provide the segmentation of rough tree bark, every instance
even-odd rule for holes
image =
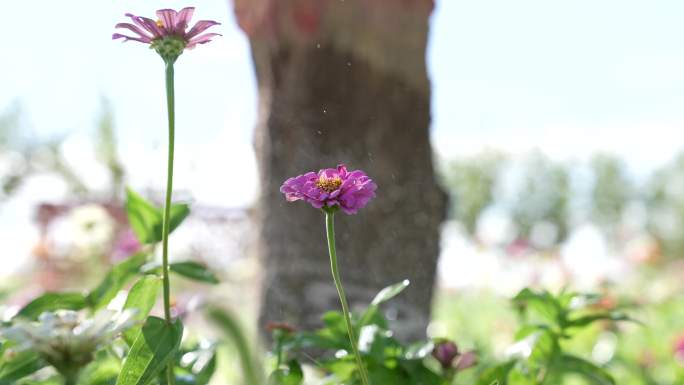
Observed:
[[[412,285],[387,307],[389,316],[398,319],[394,326],[402,340],[424,337],[429,317],[438,250],[438,232],[445,213],[446,197],[435,182],[429,138],[430,108],[430,88],[425,61],[429,16],[433,8],[433,0],[235,0],[235,10],[240,26],[249,35],[259,88],[259,118],[255,142],[260,167],[262,192],[258,207],[261,228],[260,253],[265,271],[260,322],[284,321],[306,328],[319,325],[322,312],[340,307],[331,278],[325,243],[323,214],[301,203],[286,203],[278,189],[286,178],[308,171],[344,163],[351,169],[364,169],[378,184],[377,198],[356,216],[337,215],[338,245],[343,280],[353,308],[366,305],[381,287],[409,278]]]

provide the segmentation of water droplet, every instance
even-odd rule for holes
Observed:
[[[324,109],[322,110],[325,115],[327,113],[327,109]]]
[[[320,135],[322,135],[322,131],[318,130],[317,129],[317,133]]]

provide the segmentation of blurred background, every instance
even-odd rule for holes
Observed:
[[[424,167],[449,199],[444,201],[444,220],[436,214],[416,227],[437,226],[440,236],[424,238],[438,250],[433,257],[401,265],[403,271],[418,271],[416,291],[434,299],[426,334],[450,337],[495,358],[512,340],[514,313],[505,300],[527,285],[557,290],[566,287],[603,293],[613,306],[630,305],[648,328],[628,324],[620,340],[612,330],[593,330],[577,346],[599,362],[614,362],[620,384],[674,384],[684,369],[684,259],[684,88],[683,3],[673,0],[656,1],[437,1],[433,8],[418,1],[391,1],[393,10],[376,10],[381,27],[370,27],[365,36],[380,31],[388,35],[340,58],[334,27],[335,7],[321,10],[307,1],[285,2],[279,12],[295,11],[295,24],[309,34],[285,36],[284,21],[265,27],[259,13],[269,2],[181,1],[54,2],[38,1],[8,2],[0,80],[0,238],[3,248],[0,288],[10,311],[42,291],[91,286],[110,265],[138,250],[121,208],[125,185],[160,203],[163,197],[166,132],[162,61],[143,45],[110,41],[114,26],[126,12],[149,16],[158,8],[196,5],[195,18],[221,20],[220,39],[183,55],[177,66],[177,133],[175,199],[192,202],[193,216],[172,236],[172,258],[204,261],[221,274],[224,283],[198,296],[189,281],[178,284],[177,307],[186,310],[209,298],[249,310],[243,314],[254,324],[263,298],[273,311],[265,316],[289,318],[287,300],[269,298],[269,281],[280,274],[297,281],[274,262],[274,251],[263,251],[264,237],[288,238],[264,225],[264,207],[275,206],[279,213],[301,213],[305,208],[275,203],[280,182],[273,175],[293,175],[340,160],[373,174],[392,174],[377,193],[380,202],[396,175],[381,164],[411,152],[409,144],[398,154],[384,156],[370,138],[357,150],[319,158],[313,147],[288,148],[302,153],[305,159],[292,160],[286,151],[264,149],[261,132],[273,139],[288,123],[323,137],[336,137],[326,131],[326,114],[355,114],[338,100],[365,92],[334,94],[336,80],[300,77],[281,83],[266,80],[279,69],[256,71],[260,60],[310,73],[334,59],[358,77],[376,91],[372,69],[395,73],[405,87],[369,94],[380,99],[415,88],[429,110],[416,131],[432,145]],[[385,280],[382,271],[373,270],[373,276],[350,291],[359,302],[368,301]],[[273,112],[283,106],[315,111],[305,123]],[[408,178],[394,182],[407,193],[398,206],[428,182]],[[377,229],[379,210],[342,220]],[[409,97],[367,116],[394,116],[392,108],[414,113]],[[399,35],[383,30],[386,14],[405,17]],[[424,71],[430,83],[414,79],[402,71]],[[309,103],[327,93],[338,104]],[[297,57],[286,64],[263,58],[266,46],[270,58]],[[390,126],[398,138],[415,127]],[[342,242],[354,242],[353,229],[343,229]],[[301,93],[318,85],[317,95],[302,98]],[[276,92],[283,83],[293,89],[289,95]],[[401,246],[403,235],[384,235]],[[408,65],[391,64],[394,53]],[[324,235],[307,231],[311,243]],[[316,276],[329,274],[324,261]],[[354,268],[348,268],[349,279],[355,287]],[[410,211],[396,220],[414,219]],[[361,71],[364,59],[373,64]],[[272,164],[287,164],[275,172]]]

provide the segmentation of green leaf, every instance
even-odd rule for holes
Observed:
[[[35,319],[42,313],[46,311],[52,311],[61,309],[74,310],[79,310],[85,308],[87,305],[86,297],[80,293],[71,293],[67,292],[63,293],[55,292],[48,292],[35,299],[21,309],[16,316],[31,319]]]
[[[542,368],[547,367],[557,360],[556,359],[560,351],[560,348],[557,336],[553,333],[547,330],[541,330],[527,337],[527,338],[532,348],[531,355],[527,358],[527,362],[530,367],[537,368]]]
[[[446,385],[443,377],[434,372],[425,365],[423,359],[412,359],[410,360],[400,360],[399,363],[402,369],[407,373],[410,378],[409,384],[434,385]]]
[[[205,385],[209,383],[216,369],[217,364],[217,360],[216,353],[214,352],[211,359],[202,367],[194,373],[196,385]],[[193,370],[197,368],[193,368]]]
[[[132,346],[115,385],[146,385],[160,373],[174,357],[179,347],[183,333],[182,323],[177,319],[172,325],[162,319],[155,317],[148,317],[141,331]]]
[[[169,233],[172,233],[184,220],[190,213],[190,209],[188,204],[182,203],[172,203],[170,211]],[[159,232],[159,239],[161,240],[162,229],[160,227]]]
[[[611,375],[602,368],[588,361],[578,357],[567,354],[563,354],[560,358],[560,369],[565,372],[572,372],[577,373],[583,376],[593,384],[598,385],[615,385],[615,381]]]
[[[121,363],[118,358],[106,351],[101,351],[96,354],[96,359],[85,367],[82,371],[79,377],[79,385],[110,385],[114,384],[118,375],[121,371]]]
[[[623,313],[619,312],[606,312],[602,313],[587,315],[576,318],[570,320],[566,323],[566,327],[581,327],[586,326],[594,322],[603,320],[616,321],[625,321],[638,322],[627,315]]]
[[[162,241],[163,223],[163,208],[157,207],[132,190],[127,188],[127,195],[125,207],[130,225],[141,243],[146,244],[153,244]],[[184,203],[176,203],[171,205],[170,212],[169,233],[173,232],[183,221],[190,213],[189,205]]]
[[[269,385],[300,385],[304,382],[304,377],[302,369],[300,365],[296,360],[293,359],[288,362],[287,368],[280,368],[274,371],[269,378]]]
[[[514,360],[512,360],[501,364],[487,369],[483,371],[477,381],[477,385],[490,385],[494,384],[501,385],[508,385],[508,376],[511,371],[516,363]]]
[[[377,294],[371,303],[372,306],[377,306],[391,299],[400,293],[408,287],[410,283],[408,279],[406,279],[401,282],[384,288]]]
[[[150,244],[158,242],[162,239],[157,237],[157,227],[162,225],[162,214],[158,208],[131,189],[127,189],[125,207],[130,225],[141,243],[146,244]]]
[[[398,283],[384,288],[377,294],[367,309],[364,313],[356,326],[356,332],[358,333],[362,327],[371,324],[375,324],[387,329],[387,324],[385,319],[380,312],[379,306],[383,303],[395,297],[408,287],[410,283],[408,279],[403,281]]]
[[[3,362],[0,366],[0,385],[11,385],[16,383],[16,381],[34,373],[47,365],[38,357],[36,353],[29,351],[24,351],[19,353],[15,356]]]
[[[131,289],[124,305],[124,309],[137,309],[138,311],[133,317],[140,322],[146,318],[156,302],[162,283],[161,277],[152,275],[148,275],[140,279]],[[123,333],[123,337],[127,344],[131,347],[141,330],[141,326],[136,326],[127,330]]]
[[[87,299],[90,306],[95,310],[99,309],[107,305],[116,295],[132,278],[138,274],[140,269],[147,262],[147,255],[142,253],[138,253],[121,262],[113,267],[100,284],[89,294]]]
[[[558,301],[550,293],[543,291],[538,293],[526,288],[518,293],[513,299],[514,303],[526,310],[531,311],[544,320],[550,322],[550,324],[560,326],[564,314]]]
[[[207,283],[215,284],[220,283],[216,276],[203,265],[196,262],[188,261],[184,262],[173,263],[169,265],[170,270],[187,278]]]

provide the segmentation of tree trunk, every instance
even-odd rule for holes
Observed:
[[[331,278],[325,240],[323,213],[301,202],[287,203],[278,188],[288,177],[344,163],[351,169],[364,169],[378,184],[377,197],[355,216],[337,215],[337,237],[342,276],[352,308],[366,306],[381,288],[405,279],[411,280],[411,287],[386,306],[388,316],[397,320],[393,325],[401,339],[422,338],[428,322],[438,253],[439,226],[445,215],[446,197],[435,182],[429,138],[430,108],[430,86],[426,71],[425,58],[429,16],[433,7],[432,0],[236,0],[235,9],[241,26],[249,35],[259,88],[259,118],[255,142],[260,167],[262,192],[258,205],[261,234],[259,253],[264,265],[263,298],[260,322],[285,321],[302,328],[318,327],[323,311],[339,308],[339,301]]]

